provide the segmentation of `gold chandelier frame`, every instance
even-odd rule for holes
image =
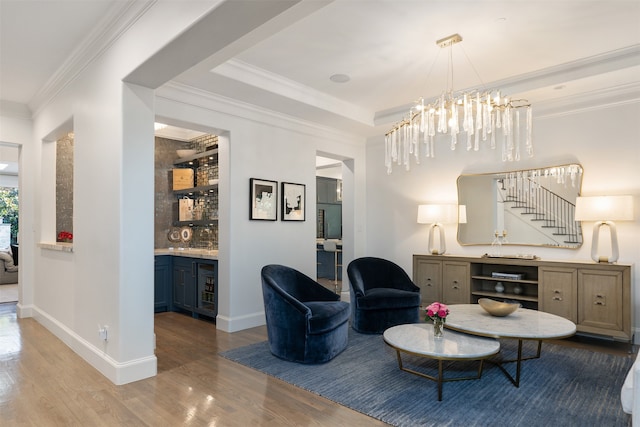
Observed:
[[[500,90],[480,90],[476,89],[456,93],[449,86],[442,94],[429,104],[422,98],[410,109],[408,115],[390,129],[385,135],[385,163],[388,173],[391,173],[393,163],[402,164],[409,170],[411,155],[419,164],[420,142],[425,144],[425,157],[435,157],[435,134],[451,134],[450,148],[455,151],[458,141],[458,135],[462,132],[466,132],[467,150],[479,151],[481,141],[488,141],[491,149],[497,148],[496,133],[501,129],[502,137],[502,161],[519,161],[521,157],[521,147],[523,139],[526,155],[533,156],[532,131],[532,106],[526,99],[513,99],[501,95]],[[463,40],[459,34],[455,34],[439,40],[435,43],[442,48],[450,48]],[[524,127],[519,112],[523,108],[527,110]],[[450,51],[449,70],[453,79],[453,69]]]

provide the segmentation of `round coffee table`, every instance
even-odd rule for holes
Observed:
[[[490,316],[479,304],[459,304],[455,305],[449,305],[450,313],[445,324],[448,329],[483,337],[518,339],[518,354],[516,359],[503,361],[497,364],[500,368],[517,388],[520,384],[521,361],[539,358],[541,353],[542,340],[566,338],[575,334],[577,326],[572,322],[559,316],[544,312],[530,309],[520,308],[510,315],[503,317]],[[522,346],[523,340],[538,340],[537,355],[526,358],[522,356]],[[516,374],[515,378],[504,369],[503,364],[516,362]]]
[[[438,382],[438,400],[442,401],[442,383],[450,381],[478,379],[482,376],[483,360],[498,353],[501,345],[494,339],[476,337],[451,331],[445,331],[443,338],[433,338],[433,325],[429,323],[419,323],[417,324],[407,324],[395,326],[385,330],[383,336],[385,343],[396,350],[398,363],[401,370]],[[444,360],[480,360],[477,376],[469,377],[443,378],[443,364]],[[438,376],[434,377],[403,366],[401,352],[418,356],[438,360]]]

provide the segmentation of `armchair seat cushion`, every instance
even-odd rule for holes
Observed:
[[[311,316],[309,320],[309,334],[321,334],[335,329],[349,320],[350,312],[349,303],[341,301],[336,301],[334,302],[307,302],[306,306],[310,308],[311,312]]]
[[[402,309],[410,307],[420,307],[420,294],[413,291],[407,291],[389,288],[374,288],[368,290],[365,296],[358,297],[357,305],[359,309],[364,310],[397,309]]]

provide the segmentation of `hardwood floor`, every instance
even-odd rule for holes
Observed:
[[[219,352],[266,339],[266,327],[260,327],[231,334],[216,330],[214,324],[177,313],[160,313],[155,316],[155,328],[157,340],[158,376],[122,386],[115,386],[33,319],[16,319],[15,304],[0,304],[0,425],[5,426],[235,426],[257,425],[262,426],[375,426],[383,423],[273,378],[220,357]],[[562,340],[561,344],[628,356],[630,346],[606,341],[578,338],[572,341]]]
[[[16,319],[15,304],[0,304],[0,425],[5,426],[244,426],[252,425],[267,426],[372,426],[385,424],[320,397],[218,356],[219,352],[266,339],[266,327],[260,327],[231,334],[217,331],[214,324],[177,313],[160,313],[155,316],[155,328],[157,340],[158,376],[122,386],[115,386],[33,319]]]

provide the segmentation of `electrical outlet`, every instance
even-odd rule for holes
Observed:
[[[99,326],[99,330],[98,330],[100,338],[105,341],[108,341],[108,326],[106,325],[102,326]]]

